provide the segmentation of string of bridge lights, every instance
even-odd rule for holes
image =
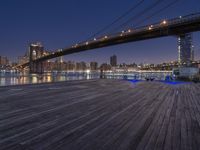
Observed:
[[[80,45],[89,45],[91,41],[92,42],[93,42],[101,40],[106,41],[104,40],[109,39],[110,35],[109,37],[108,35],[102,36],[98,38],[94,37],[111,26],[115,23],[119,21],[121,19],[126,16],[131,12],[141,5],[142,4],[144,3],[144,0],[142,0],[140,1],[130,9],[115,20],[110,24],[105,27],[101,30],[95,33],[92,37],[85,41],[78,44],[73,45],[72,48],[76,48]],[[180,0],[175,0],[173,1],[164,7],[165,8],[160,9],[154,13],[150,16],[147,17],[148,19],[152,17],[156,14],[157,14],[173,5],[179,1]],[[162,2],[161,0],[157,0],[153,5],[151,5],[140,12],[138,13],[141,14],[143,15],[147,11],[148,11],[154,8],[154,7]],[[137,30],[131,29],[127,29],[129,30],[122,30],[121,33],[116,33],[119,34],[122,38],[125,35],[129,34],[127,33],[132,33]],[[162,25],[166,25],[167,24],[167,20],[163,20],[160,24]],[[151,25],[147,27],[148,30],[152,30],[154,27],[154,25]],[[127,21],[122,25],[125,25],[130,22],[131,19],[132,21],[133,16],[132,18]],[[93,38],[93,40],[88,40],[92,38]],[[135,15],[134,17],[138,16],[139,15]],[[120,26],[122,26],[121,24]]]
[[[104,41],[110,38],[111,37],[113,36],[111,35],[109,36],[107,35],[103,36],[98,38],[94,37],[93,40],[87,41],[83,43],[79,43],[78,45],[78,43],[72,46],[72,48],[77,48],[79,46],[88,45],[92,42],[96,42],[100,40]],[[122,37],[129,34],[129,33],[133,33],[139,30],[139,29],[134,29],[136,30],[132,29],[128,29],[127,31],[123,30],[119,33],[116,34]],[[150,30],[154,29],[155,25],[151,25],[146,27],[145,27],[146,29],[150,31]],[[167,20],[163,20],[159,25],[167,25]],[[141,28],[140,30],[143,29],[144,29],[145,28]]]

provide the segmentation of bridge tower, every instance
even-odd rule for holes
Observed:
[[[42,74],[44,71],[43,62],[34,62],[34,60],[39,58],[43,56],[44,52],[44,48],[41,43],[37,42],[38,43],[34,43],[30,44],[29,49],[29,72],[31,73]]]

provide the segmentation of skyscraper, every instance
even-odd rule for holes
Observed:
[[[85,62],[77,62],[76,65],[76,70],[78,71],[82,71],[86,70],[87,67]]]
[[[96,62],[90,62],[90,69],[93,70],[97,70],[98,68],[98,63]]]
[[[191,62],[192,61],[194,60],[194,50],[192,44],[192,34],[190,33],[185,33],[187,34],[180,35],[178,39],[178,60],[179,64],[185,64],[189,65]]]
[[[110,57],[110,65],[113,66],[117,66],[117,57],[118,56],[114,55]]]

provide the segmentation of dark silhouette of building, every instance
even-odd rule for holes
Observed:
[[[77,62],[76,65],[76,70],[79,71],[83,71],[87,69],[86,63],[84,62]]]
[[[98,68],[98,63],[96,62],[90,62],[90,69],[93,70],[97,70]]]
[[[1,56],[0,57],[0,65],[8,65],[9,63],[9,61],[7,57]]]
[[[113,66],[117,66],[117,57],[118,56],[114,55],[110,57],[110,65]]]
[[[76,64],[75,66],[75,62],[69,61],[66,63],[66,69],[67,71],[71,71],[75,70]]]
[[[100,68],[101,70],[106,71],[111,70],[111,65],[107,64],[108,63],[104,63],[102,64],[101,64]]]
[[[60,71],[61,71],[65,69],[65,65],[63,60],[63,56],[59,57],[57,57],[55,63],[56,67],[55,65],[55,70]],[[60,52],[63,50],[61,49],[56,50],[59,52]]]

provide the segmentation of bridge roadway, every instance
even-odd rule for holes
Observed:
[[[146,26],[133,29],[129,29],[129,30],[114,34],[110,35],[106,35],[102,37],[97,37],[89,41],[86,41],[82,43],[76,44],[70,47],[60,50],[62,51],[57,51],[43,57],[34,60],[34,62],[39,62],[55,58],[61,56],[76,53],[94,49],[99,48],[120,44],[137,41],[156,38],[167,36],[174,36],[172,35],[178,36],[189,32],[200,31],[200,13],[196,13],[198,14],[194,14],[177,18],[176,18],[169,20],[164,20],[161,22]],[[23,67],[29,65],[29,62],[19,66]]]
[[[118,80],[112,80],[100,79],[102,80],[77,81],[43,84],[0,87],[0,150],[136,150],[155,150],[200,150],[200,84],[179,84],[175,85],[158,82],[143,82],[133,83],[128,81]]]

